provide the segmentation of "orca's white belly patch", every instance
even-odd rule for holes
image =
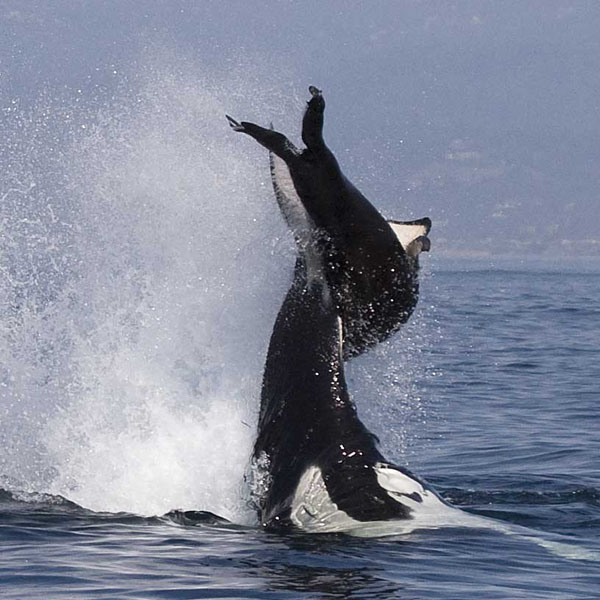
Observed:
[[[417,528],[439,526],[441,514],[456,510],[447,506],[432,492],[407,474],[390,465],[379,463],[372,467],[376,474],[378,485],[394,500],[411,510],[411,518],[405,519],[374,521],[358,521],[339,508],[329,495],[320,469],[315,466],[309,467],[301,477],[292,500],[290,518],[295,526],[305,531],[313,533],[330,533],[341,532],[363,537],[401,534],[410,532]]]
[[[316,465],[307,469],[299,481],[292,503],[290,518],[294,525],[309,532],[331,532],[346,531],[360,524],[360,522],[353,519],[338,507],[331,499],[325,485],[321,471]]]
[[[288,225],[293,232],[298,242],[303,246],[309,242],[314,226],[297,192],[288,168],[286,164],[282,159],[271,153],[270,160],[272,180],[278,202]]]

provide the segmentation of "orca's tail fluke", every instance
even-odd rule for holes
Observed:
[[[420,252],[425,251],[429,251],[431,247],[431,243],[428,237],[427,237],[431,229],[432,223],[430,218],[425,217],[420,219],[409,221],[404,221],[388,220],[388,223],[395,234],[407,255],[412,258],[417,258]]]
[[[226,113],[226,117],[230,126],[234,131],[239,132],[244,132],[245,130],[242,124],[241,124],[234,119],[228,115]]]
[[[244,133],[255,139],[258,143],[284,160],[289,161],[294,160],[300,153],[299,151],[286,136],[273,130],[272,128],[268,129],[250,122],[239,122],[228,115],[225,115],[231,128],[235,131]]]

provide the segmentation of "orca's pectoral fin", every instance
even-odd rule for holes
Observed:
[[[234,119],[228,115],[227,114],[225,115],[228,121],[230,126],[234,131],[239,132],[245,132],[245,127]]]

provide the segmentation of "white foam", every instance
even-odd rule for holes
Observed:
[[[23,489],[53,492],[93,509],[154,514],[177,508],[208,510],[237,521],[253,520],[242,499],[243,474],[252,444],[265,352],[274,319],[288,285],[294,258],[292,242],[286,255],[276,236],[288,237],[274,200],[264,150],[229,129],[223,114],[297,114],[287,106],[289,90],[276,94],[278,83],[261,72],[264,90],[257,89],[245,64],[243,78],[235,74],[202,76],[198,63],[183,74],[184,57],[175,57],[174,63],[137,64],[134,83],[124,81],[121,95],[100,109],[59,104],[52,110],[40,105],[39,114],[23,115],[14,128],[22,136],[28,132],[40,138],[12,145],[14,172],[0,175],[7,216],[0,243],[1,300],[0,311],[0,389],[3,399],[0,421],[0,472]],[[30,121],[57,114],[52,133]]]

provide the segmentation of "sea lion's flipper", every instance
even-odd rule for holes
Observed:
[[[322,149],[325,145],[323,138],[323,129],[325,102],[321,91],[314,86],[310,86],[309,91],[312,97],[308,102],[306,110],[303,118],[302,129],[302,139],[308,149],[315,150]]]

